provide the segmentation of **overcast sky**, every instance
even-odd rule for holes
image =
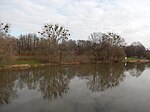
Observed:
[[[12,28],[11,30],[11,34],[17,36],[21,34],[32,33],[36,33],[42,29],[42,25],[46,23],[58,23],[68,28],[71,34],[70,39],[88,39],[88,35],[93,32],[114,32],[120,35],[125,38],[126,42],[130,44],[134,41],[141,41],[146,47],[150,48],[150,36],[149,38],[150,32],[150,0],[0,0],[0,18],[1,22],[6,22],[10,23]]]

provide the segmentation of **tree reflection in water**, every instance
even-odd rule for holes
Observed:
[[[14,82],[16,79],[16,75],[12,74],[10,74],[10,73],[6,71],[7,72],[1,72],[0,75],[0,104],[5,104],[9,103],[9,102],[11,99],[16,97],[16,90],[13,88],[15,84]]]
[[[131,63],[126,66],[126,70],[130,73],[130,75],[135,77],[139,77],[145,69],[146,65],[147,64],[137,64]]]
[[[140,76],[145,69],[145,64],[127,64],[127,67],[123,64],[112,64],[114,65],[106,64],[101,64],[97,65],[86,65],[66,66],[52,66],[44,68],[38,68],[26,70],[6,71],[1,71],[0,74],[0,104],[4,104],[9,103],[12,99],[17,98],[18,91],[24,89],[22,88],[26,88],[29,90],[34,90],[41,93],[42,97],[45,99],[49,99],[51,100],[62,96],[68,92],[69,90],[69,86],[70,80],[74,78],[76,76],[80,78],[82,80],[86,80],[87,82],[87,88],[93,92],[99,92],[104,91],[109,88],[112,88],[118,85],[124,80],[125,76],[125,72],[129,72],[132,76],[136,76],[136,77]],[[146,66],[149,67],[149,65]]]
[[[64,69],[60,67],[49,67],[51,68],[37,69],[30,70],[16,71],[5,71],[1,72],[0,79],[0,104],[9,103],[9,99],[14,97],[15,95],[16,97],[17,90],[22,89],[26,87],[30,90],[31,89],[33,89],[42,92],[43,97],[47,99],[52,99],[61,96],[66,93],[68,92],[69,86],[68,87],[69,79],[68,75],[66,74]]]
[[[43,75],[43,76],[40,81],[40,86],[39,88],[42,93],[43,93],[43,97],[47,99],[47,98],[50,99],[57,98],[55,97],[61,96],[66,93],[68,92],[69,86],[68,87],[69,80],[68,76],[65,72],[64,70],[66,70],[61,68],[62,67],[55,67],[53,68],[47,70],[47,69],[44,70]]]
[[[79,70],[80,77],[88,79],[87,80],[87,85],[89,89],[93,92],[98,92],[103,91],[109,88],[115,87],[116,86],[122,81],[125,76],[124,74],[125,68],[126,67],[122,64],[116,64],[113,66],[110,64],[98,64],[100,65],[86,66],[88,67],[84,66]]]

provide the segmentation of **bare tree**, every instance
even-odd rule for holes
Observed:
[[[1,22],[0,23],[0,33],[8,33],[10,26],[7,22],[6,24]]]
[[[139,58],[144,57],[146,50],[144,44],[143,46],[141,42],[133,42],[131,45],[127,46],[125,51],[128,57],[138,57]]]
[[[5,23],[0,23],[0,65],[5,65],[12,62],[13,61],[15,56],[15,52],[13,48],[14,48],[16,47],[12,45],[16,45],[15,40],[15,39],[8,35],[8,32],[10,27],[8,23],[4,24]]]
[[[89,37],[92,43],[93,43],[93,48],[92,46],[93,51],[92,55],[93,54],[95,58],[95,61],[122,61],[120,60],[124,59],[125,54],[124,51],[124,47],[125,43],[124,39],[120,36],[116,34],[112,33],[100,33],[102,32],[94,33],[96,32],[92,33]]]
[[[68,37],[70,34],[69,35],[69,30],[65,29],[64,27],[57,24],[53,25],[54,24],[46,24],[45,26],[44,24],[43,31],[41,32],[37,32],[43,37],[41,38],[46,38],[47,44],[47,45],[48,61],[51,62],[56,62],[61,63],[62,57],[62,53],[61,49],[59,45],[62,41],[68,39]]]

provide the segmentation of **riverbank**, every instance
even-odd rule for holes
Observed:
[[[55,65],[73,65],[88,64],[94,64],[107,63],[111,63],[107,61],[108,62],[94,62],[88,63],[74,62],[70,62],[56,63],[42,63],[38,61],[32,60],[21,60],[23,61],[19,61],[14,64],[2,66],[0,66],[0,70],[5,70],[9,69],[13,70],[18,69],[26,69],[38,67],[50,66]],[[150,63],[150,60],[142,59],[130,58],[126,60],[121,61],[124,63]]]
[[[150,60],[145,59],[133,58],[128,58],[122,62],[135,63],[149,63],[150,61]]]
[[[58,64],[60,63],[30,63],[32,62],[28,63],[23,62],[23,63],[14,64],[10,65],[0,66],[0,70],[5,70],[9,69],[13,70],[18,69],[26,69],[38,67],[50,66],[59,65],[78,65],[82,63],[78,62],[74,62],[66,63],[68,62],[62,63]]]

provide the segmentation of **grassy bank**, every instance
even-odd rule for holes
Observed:
[[[64,65],[73,65],[82,64],[78,62],[69,62],[59,63],[61,64],[57,63],[44,63],[40,61],[33,59],[20,59],[11,64],[7,65],[0,65],[0,70],[10,69],[14,69],[12,70],[17,69],[26,69],[34,67],[41,67],[55,65],[61,65],[59,64]]]
[[[150,60],[137,58],[133,57],[129,57],[125,60],[124,61],[124,62],[135,63],[146,63],[150,62]]]
[[[27,69],[33,67],[50,66],[48,65],[60,65],[57,63],[44,63],[38,60],[34,59],[20,59],[11,64],[7,65],[0,65],[0,70],[5,69]],[[142,59],[130,57],[128,58],[122,62],[135,63],[149,63],[150,61],[150,60],[144,59]],[[77,62],[64,62],[59,64],[64,65],[74,65],[81,64],[83,63]],[[102,62],[100,63],[104,63],[106,62]]]
[[[14,64],[18,65],[25,64],[33,65],[37,64],[41,64],[43,63],[37,60],[17,60]]]

